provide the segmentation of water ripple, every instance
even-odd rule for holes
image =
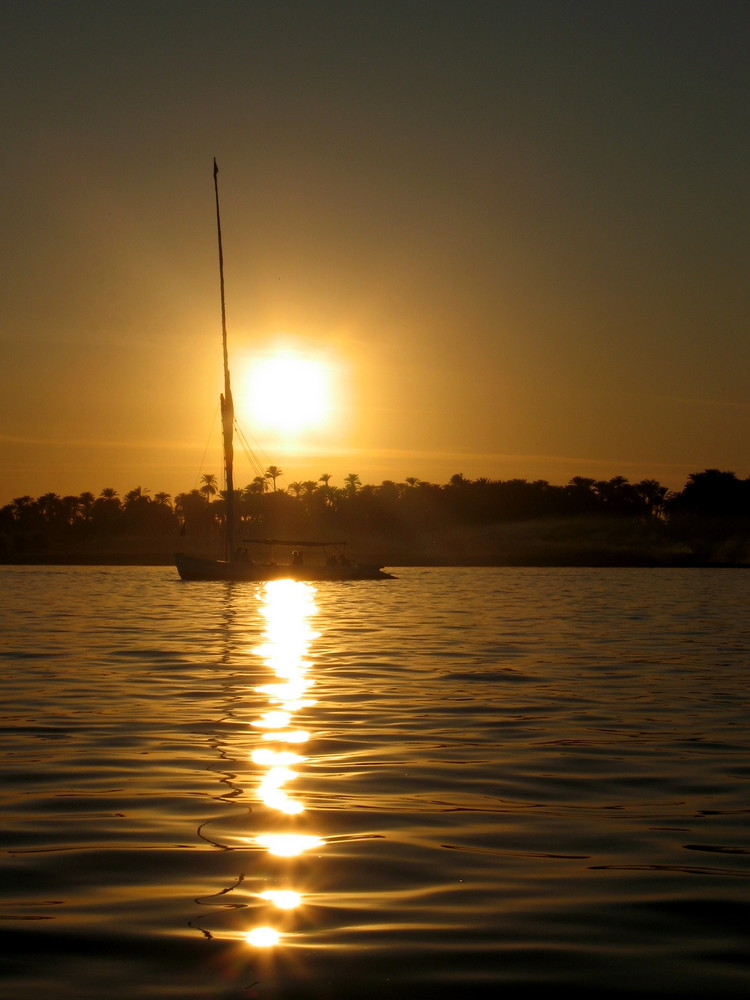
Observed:
[[[6,568],[0,635],[4,663],[0,737],[3,814],[0,909],[6,955],[0,971],[3,997],[55,996],[61,1000],[266,997],[280,1000],[434,996],[460,988],[477,998],[504,989],[567,988],[579,995],[747,996],[750,984],[746,947],[750,698],[745,680],[750,648],[750,574],[716,570],[403,570],[392,584],[293,585],[272,595],[257,584],[182,586],[166,568]],[[277,944],[260,948],[253,932],[273,930]]]

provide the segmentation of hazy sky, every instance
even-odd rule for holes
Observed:
[[[750,475],[750,59],[750,4],[743,0],[347,0],[126,0],[0,0],[3,267],[0,300],[0,505],[15,496],[117,489],[190,490],[203,472],[221,473],[216,412],[221,382],[220,326],[211,158],[219,160],[230,346],[236,388],[246,359],[284,345],[332,362],[334,423],[326,432],[292,442],[257,434],[262,461],[282,466],[286,483],[330,473],[336,486],[353,471],[366,483],[411,476],[443,483],[453,474],[566,482],[572,475],[648,477],[680,489],[688,473],[714,466]]]

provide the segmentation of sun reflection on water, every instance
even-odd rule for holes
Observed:
[[[254,721],[252,725],[259,728],[275,729],[288,725],[292,716],[292,712],[276,710],[264,713],[259,719]]]
[[[309,733],[301,730],[293,731],[279,731],[267,732],[263,734],[262,739],[268,741],[276,742],[299,743],[307,742],[309,738]]]
[[[276,816],[269,831],[258,834],[253,842],[277,858],[297,858],[322,846],[326,842],[313,831],[300,832],[299,823],[305,807],[299,796],[292,797],[286,787],[301,776],[294,768],[306,761],[307,757],[289,748],[309,741],[310,733],[296,725],[295,714],[315,704],[308,694],[314,683],[308,672],[312,664],[309,658],[311,643],[319,636],[310,623],[317,610],[315,603],[315,589],[311,584],[289,580],[277,580],[265,584],[261,592],[261,613],[266,623],[262,640],[253,650],[273,676],[268,682],[255,688],[256,693],[268,697],[268,705],[251,724],[257,731],[260,742],[278,744],[279,749],[259,745],[251,752],[251,760],[260,770],[256,794],[259,801]],[[267,889],[257,895],[276,911],[292,911],[301,905],[302,895],[293,888]],[[280,936],[270,922],[247,933],[246,940],[255,947],[264,948],[280,943]]]
[[[259,894],[260,897],[273,903],[278,909],[289,910],[294,909],[300,905],[302,898],[300,893],[292,890],[267,890]]]
[[[267,849],[271,854],[282,857],[298,857],[306,851],[323,845],[324,841],[317,836],[301,834],[285,834],[264,834],[255,838],[256,842]]]
[[[260,798],[268,807],[277,809],[282,812],[291,815],[297,814],[305,810],[301,802],[290,799],[283,787],[288,781],[292,780],[298,775],[288,768],[275,766],[270,769],[262,780],[259,787]]]
[[[245,937],[248,943],[254,946],[263,948],[275,945],[280,939],[280,933],[275,929],[268,926],[261,926],[255,928],[247,933]]]

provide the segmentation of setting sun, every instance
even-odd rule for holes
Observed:
[[[308,431],[323,429],[330,423],[336,399],[334,367],[329,361],[289,349],[284,349],[249,362],[245,375],[241,376],[238,402],[245,411],[253,431],[269,431],[286,436],[298,435]]]

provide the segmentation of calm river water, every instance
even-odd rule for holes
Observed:
[[[509,995],[534,987],[571,988],[580,995],[747,996],[750,990],[750,573],[739,570],[545,569],[403,569],[393,582],[232,584],[183,583],[167,568],[0,568],[1,681],[0,996],[15,998],[275,1000]]]

